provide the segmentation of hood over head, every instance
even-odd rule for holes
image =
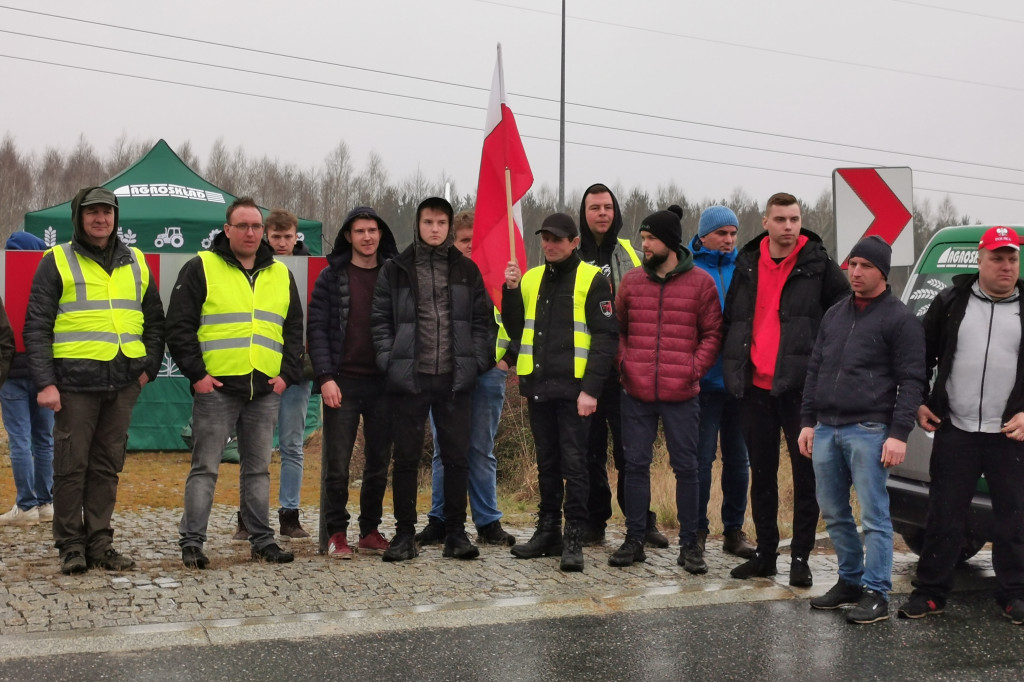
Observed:
[[[119,207],[117,197],[109,190],[103,187],[94,186],[81,189],[72,200],[71,207],[75,241],[81,243],[85,242],[81,219],[81,209],[86,206],[97,204],[106,204],[114,207],[114,220],[115,236],[119,221]]]
[[[441,250],[445,250],[449,247],[454,245],[454,228],[453,224],[454,216],[454,211],[452,205],[446,199],[439,197],[429,197],[421,202],[417,207],[413,238],[417,248],[435,248]],[[449,227],[445,240],[441,245],[434,247],[427,245],[420,236],[419,221],[423,210],[428,208],[445,213],[448,217]]]
[[[45,242],[38,237],[30,233],[23,231],[18,231],[11,234],[6,243],[5,249],[10,250],[31,250],[42,251],[47,249]]]
[[[350,231],[353,222],[360,218],[367,218],[376,221],[381,234],[378,250],[378,262],[381,263],[395,256],[398,252],[396,241],[390,228],[387,224],[372,207],[364,206],[357,206],[348,212],[337,235],[329,258],[351,255],[352,245],[344,235]]]
[[[608,192],[612,199],[614,214],[611,225],[602,242],[601,249],[611,251],[614,247],[622,226],[622,219],[620,207],[616,197],[609,187],[600,183],[596,183],[585,189],[579,211],[580,242],[580,250],[584,255],[584,260],[593,260],[598,250],[598,245],[586,219],[586,200],[589,194]]]

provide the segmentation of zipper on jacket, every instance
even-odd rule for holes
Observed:
[[[989,302],[990,308],[990,316],[986,340],[986,345],[982,370],[981,375],[981,379],[978,414],[978,429],[981,429],[983,414],[984,394],[988,355],[991,342],[992,327],[994,318],[995,302],[990,300]]]
[[[657,330],[655,338],[655,351],[654,374],[654,394],[655,400],[659,400],[659,395],[658,391],[659,387],[658,381],[659,371],[658,372],[660,357],[660,340],[662,328],[662,321],[663,315],[659,314],[658,317]],[[658,310],[662,312],[664,298],[665,282],[661,282],[659,290],[659,303]]]

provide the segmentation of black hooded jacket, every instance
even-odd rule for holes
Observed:
[[[144,372],[153,381],[161,367],[164,351],[164,313],[157,286],[150,270],[150,278],[142,302],[144,321],[142,340],[146,350],[145,357],[129,358],[120,351],[111,361],[53,357],[54,325],[63,291],[63,283],[52,252],[46,252],[33,277],[23,333],[30,373],[38,391],[54,384],[60,391],[85,392],[118,390],[138,380]],[[81,203],[90,192],[104,188],[89,187],[80,191],[73,199],[71,207],[74,230],[71,241],[72,249],[78,255],[96,261],[109,275],[116,267],[129,267],[136,257],[134,252],[117,237],[116,228],[119,222],[119,212],[115,205],[114,218],[115,229],[104,248],[95,247],[87,241],[81,223]]]
[[[318,276],[309,302],[307,320],[307,339],[314,375],[314,390],[318,391],[323,382],[330,379],[338,380],[338,372],[345,350],[345,337],[351,303],[350,296],[348,266],[352,259],[352,245],[345,236],[356,217],[371,216],[377,223],[380,233],[380,240],[377,252],[378,269],[398,253],[395,239],[389,227],[371,207],[358,207],[349,212],[338,234],[331,253],[327,257],[328,265]]]
[[[618,240],[623,223],[619,204],[615,195],[609,188],[608,192],[612,199],[614,214],[611,226],[599,245],[590,228],[586,218],[586,198],[595,185],[591,185],[584,193],[579,212],[580,244],[578,251],[583,262],[598,266],[611,283],[614,294],[624,274],[636,266],[626,249]]]
[[[205,377],[207,373],[198,337],[202,307],[208,294],[205,272],[201,258],[197,256],[189,261],[180,269],[167,311],[167,345],[182,374],[193,384]],[[283,327],[283,354],[280,375],[289,386],[302,382],[303,324],[301,300],[293,277],[289,272],[290,298],[288,311]],[[271,378],[256,369],[249,374],[234,376],[214,376],[224,385],[216,390],[252,398],[270,393],[273,389],[268,382]],[[210,249],[232,266],[246,272],[231,250],[228,238],[223,231],[217,234]],[[260,242],[255,258],[254,273],[250,281],[253,287],[260,273],[274,262],[274,251],[266,242]]]

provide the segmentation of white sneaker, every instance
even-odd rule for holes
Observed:
[[[39,522],[51,522],[53,519],[53,504],[44,504],[46,505],[41,505],[36,508],[38,515]]]
[[[9,512],[0,515],[0,525],[29,525],[39,523],[39,513],[37,508],[33,508],[27,511],[23,511],[15,504]]]

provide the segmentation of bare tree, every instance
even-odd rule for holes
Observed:
[[[33,176],[30,162],[19,153],[12,136],[8,133],[0,144],[0,239],[5,240],[20,225],[24,214],[32,206],[33,194]]]

